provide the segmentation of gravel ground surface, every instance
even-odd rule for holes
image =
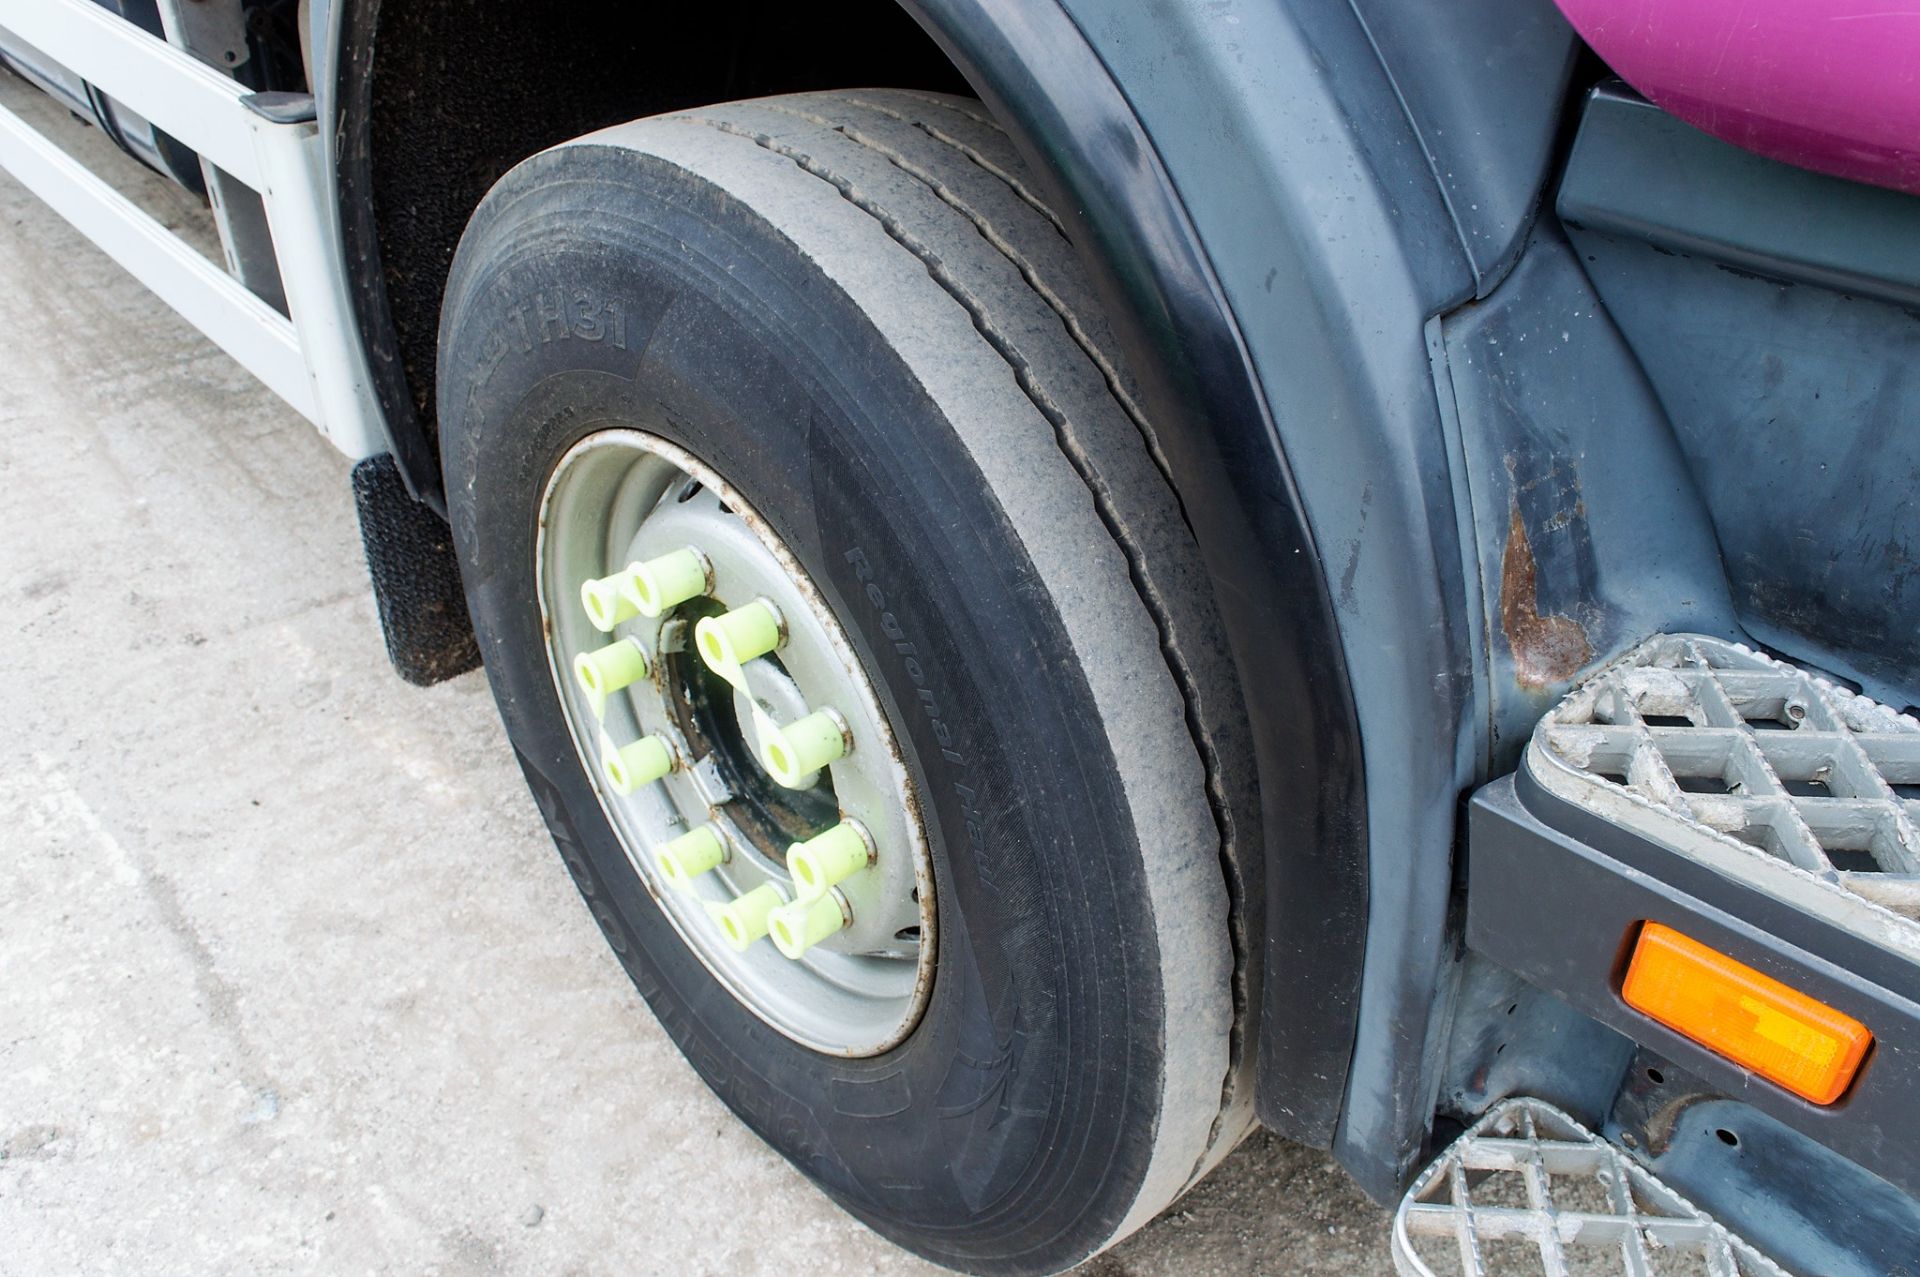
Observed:
[[[0,654],[0,1274],[45,1277],[74,1273],[932,1273],[846,1217],[737,1123],[701,1085],[648,1014],[583,910],[522,786],[479,673],[421,692],[398,682],[385,663],[351,509],[346,463],[306,424],[10,179],[0,173],[0,591],[9,634]],[[1389,1274],[1384,1218],[1323,1155],[1257,1135],[1170,1214],[1085,1271],[1103,1274]],[[201,210],[3,72],[0,99],[95,163],[152,212],[213,249]]]

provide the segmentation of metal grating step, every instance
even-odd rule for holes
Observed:
[[[1497,1104],[1417,1178],[1396,1212],[1392,1237],[1394,1261],[1402,1277],[1649,1277],[1787,1277],[1782,1269],[1558,1108],[1520,1097]]]
[[[1711,638],[1661,635],[1642,644],[1568,696],[1536,729],[1527,752],[1527,771],[1547,790],[1732,872],[1802,907],[1823,902],[1848,927],[1920,960],[1920,721],[1742,646]]]

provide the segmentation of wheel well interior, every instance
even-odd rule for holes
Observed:
[[[566,4],[523,3],[518,0],[420,0],[379,6],[370,25],[371,80],[364,123],[343,119],[341,129],[364,128],[365,180],[391,333],[368,333],[377,363],[398,364],[415,418],[390,422],[395,430],[433,431],[435,366],[441,297],[455,248],[472,211],[495,181],[526,155],[588,131],[652,114],[741,98],[832,88],[895,87],[968,94],[966,83],[939,47],[894,0],[819,0],[803,5],[762,0],[716,0],[700,5],[637,4],[630,0],[574,0]],[[389,417],[405,413],[404,395],[382,395]]]

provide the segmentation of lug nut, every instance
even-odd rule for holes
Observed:
[[[700,656],[708,667],[738,689],[744,686],[742,667],[746,662],[776,650],[781,640],[781,617],[773,604],[763,598],[716,617],[702,618],[695,626],[695,640]]]
[[[607,696],[647,676],[648,670],[647,656],[635,640],[621,639],[596,650],[579,654],[574,658],[573,669],[577,682],[590,701],[596,718],[602,714]]]
[[[766,883],[726,905],[709,905],[709,913],[721,930],[728,944],[737,951],[745,953],[755,941],[768,934],[770,914],[786,905],[786,895],[776,884]]]
[[[791,844],[788,853],[788,867],[794,879],[798,898],[802,901],[812,901],[827,893],[830,889],[872,863],[875,858],[875,850],[869,837],[858,823],[849,819],[807,841]]]
[[[691,892],[697,878],[715,868],[726,859],[727,847],[712,825],[702,825],[662,845],[656,853],[656,863],[663,877],[671,887],[684,892]]]
[[[763,761],[773,778],[785,787],[796,788],[811,774],[827,764],[844,756],[847,751],[847,730],[843,719],[830,708],[809,714],[786,727],[767,734],[762,740]]]
[[[627,571],[603,578],[588,580],[581,585],[581,601],[590,623],[603,632],[609,632],[638,613],[638,606],[625,587],[631,572],[630,567]]]
[[[810,900],[805,900],[774,910],[768,921],[769,933],[776,947],[783,956],[797,961],[810,948],[843,929],[851,921],[841,895],[831,892]]]
[[[624,796],[663,778],[674,770],[677,760],[673,747],[657,735],[647,735],[625,746],[618,746],[603,732],[601,738],[601,763],[604,776],[614,792]]]
[[[711,590],[711,572],[709,562],[699,550],[690,546],[671,553],[631,565],[621,580],[621,588],[640,613],[650,618],[656,618],[669,609]]]

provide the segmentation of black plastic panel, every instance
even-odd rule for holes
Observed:
[[[1693,1073],[1718,1092],[1749,1104],[1912,1193],[1920,1191],[1920,1008],[1913,1000],[1920,973],[1910,961],[1539,790],[1522,773],[1482,788],[1470,803],[1468,946]],[[1876,1041],[1854,1086],[1832,1107],[1813,1106],[1627,1007],[1617,990],[1632,943],[1643,921],[1662,922],[1862,1021]]]

